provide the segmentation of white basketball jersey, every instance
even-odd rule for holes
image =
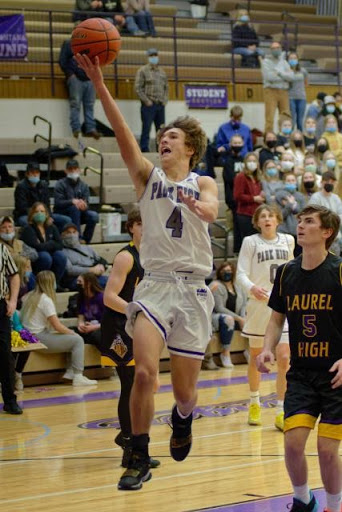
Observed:
[[[208,227],[208,223],[201,220],[183,203],[178,200],[178,191],[182,190],[187,194],[199,199],[200,191],[197,180],[199,176],[192,172],[181,182],[174,182],[169,180],[162,169],[155,167],[152,171],[142,197],[139,202],[143,226],[140,250],[140,260],[144,269],[150,271],[161,271],[165,272],[178,271],[192,272],[205,278],[212,272],[213,258]]]
[[[278,233],[276,239],[270,241],[262,238],[260,234],[256,234],[245,237],[239,255],[237,269],[237,280],[247,293],[253,285],[264,288],[270,292],[272,289],[277,269],[282,264],[293,258],[294,240],[293,235]]]

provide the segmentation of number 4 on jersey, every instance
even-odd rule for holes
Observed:
[[[180,207],[175,207],[172,212],[166,223],[167,228],[172,230],[171,235],[172,237],[177,238],[181,238],[182,236],[182,231],[183,227],[182,216]]]

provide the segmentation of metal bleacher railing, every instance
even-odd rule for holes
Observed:
[[[197,82],[233,83],[233,97],[238,83],[262,83],[261,70],[241,67],[241,58],[232,52],[231,34],[235,20],[228,16],[219,19],[208,17],[204,20],[174,16],[154,15],[158,35],[157,39],[136,37],[123,34],[123,44],[118,60],[113,64],[103,69],[107,80],[112,80],[117,93],[119,89],[119,82],[133,80],[137,69],[146,62],[145,50],[153,45],[159,47],[160,63],[168,75],[169,79],[175,83],[175,97],[180,98],[180,85],[186,81]],[[0,56],[0,77],[4,79],[33,78],[51,78],[51,94],[55,96],[55,81],[64,77],[58,63],[60,48],[64,40],[70,37],[73,28],[72,11],[63,11],[0,9],[0,14],[24,13],[29,47],[28,55],[25,61],[14,61]],[[334,85],[341,86],[341,68],[342,62],[340,52],[342,29],[336,18],[329,17],[324,21],[320,16],[320,24],[299,20],[285,12],[279,15],[279,19],[265,20],[259,16],[251,21],[262,41],[266,42],[272,38],[280,39],[285,50],[297,50],[300,58],[313,63],[312,70],[331,74]]]

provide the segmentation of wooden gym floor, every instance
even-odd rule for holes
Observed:
[[[73,389],[70,385],[27,388],[17,396],[24,409],[24,415],[16,417],[0,412],[0,510],[4,512],[36,512],[40,511],[59,512],[144,512],[148,511],[169,512],[202,511],[239,512],[285,512],[287,504],[291,502],[291,488],[285,469],[283,453],[283,434],[273,427],[275,413],[274,374],[263,376],[261,388],[263,424],[260,428],[247,425],[248,388],[246,378],[246,365],[237,365],[233,370],[201,371],[198,404],[193,425],[194,441],[191,453],[183,463],[177,463],[170,458],[168,448],[170,433],[168,419],[173,401],[168,373],[161,374],[161,387],[156,397],[155,417],[151,431],[150,454],[161,460],[161,467],[153,470],[153,478],[139,491],[124,492],[117,490],[117,482],[123,470],[120,466],[121,449],[112,443],[118,428],[117,416],[118,378],[100,381],[97,387]],[[308,447],[310,484],[313,489],[321,488],[315,440],[316,434],[310,436]],[[323,491],[317,490],[321,512],[325,503]]]

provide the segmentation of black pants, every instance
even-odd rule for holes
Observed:
[[[0,380],[2,388],[2,395],[4,403],[16,402],[16,396],[14,393],[15,376],[14,369],[14,361],[11,350],[11,328],[10,319],[7,315],[7,305],[5,300],[1,298],[0,303]]]

